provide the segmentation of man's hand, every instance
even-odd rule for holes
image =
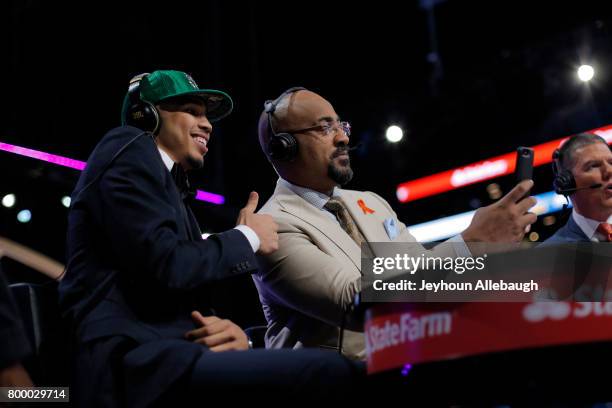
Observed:
[[[524,235],[529,229],[530,225],[534,223],[537,219],[536,215],[527,211],[536,204],[536,199],[532,197],[528,197],[521,200],[533,186],[533,181],[529,180],[524,180],[517,185],[505,196],[495,203],[477,210],[470,225],[462,234],[463,239],[469,246],[469,242],[486,242],[490,243],[497,242],[508,243],[521,241]]]
[[[215,316],[204,317],[197,311],[192,311],[191,316],[195,324],[202,327],[185,333],[185,337],[189,340],[208,346],[211,351],[218,352],[233,350],[246,350],[249,348],[247,336],[241,328],[229,320],[225,319],[221,319]]]
[[[270,215],[264,214],[254,214],[258,203],[258,193],[254,191],[250,193],[248,201],[245,207],[240,211],[237,222],[237,225],[245,225],[251,228],[256,233],[260,240],[259,254],[266,255],[270,254],[278,249],[278,226]]]
[[[28,374],[21,364],[16,363],[11,366],[0,370],[0,387],[32,387],[33,383]]]

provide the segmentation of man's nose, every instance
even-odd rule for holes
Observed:
[[[346,145],[348,145],[349,141],[349,137],[340,125],[335,132],[334,144],[337,145],[341,144]]]
[[[602,178],[605,180],[612,178],[612,164],[608,162],[606,162],[602,168]]]
[[[198,122],[198,127],[207,133],[209,133],[209,135],[212,131],[212,126],[210,122],[206,116],[201,116]]]

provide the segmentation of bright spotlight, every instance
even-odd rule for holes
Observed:
[[[392,143],[396,143],[402,140],[403,136],[403,132],[401,128],[398,126],[394,125],[387,127],[386,133],[386,137],[388,141]]]
[[[71,203],[71,198],[68,196],[64,196],[63,198],[62,196],[61,202],[64,207],[69,208]]]
[[[409,190],[407,188],[403,187],[399,187],[396,191],[396,195],[398,200],[401,202],[402,202],[408,199],[409,194]]]
[[[8,208],[9,208],[13,207],[16,201],[16,196],[13,194],[6,194],[2,199],[2,205]]]
[[[31,213],[29,210],[25,209],[26,210],[21,210],[17,215],[17,220],[22,223],[28,223],[31,219]]]
[[[593,78],[594,74],[594,70],[592,66],[588,65],[583,65],[578,68],[577,73],[578,76],[581,81],[585,82],[589,81]]]

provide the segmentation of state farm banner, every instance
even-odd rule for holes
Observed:
[[[576,343],[612,340],[612,302],[534,302],[530,303],[475,303],[405,304],[397,303],[372,305],[366,313],[365,331],[368,374],[414,364],[466,357],[494,352]]]

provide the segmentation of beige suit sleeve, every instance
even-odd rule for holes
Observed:
[[[278,302],[292,309],[335,326],[340,325],[343,313],[352,303],[355,294],[361,290],[360,274],[353,264],[342,262],[320,250],[310,239],[307,235],[295,228],[280,224],[280,230],[284,230],[279,236],[279,250],[264,259],[265,267],[261,269],[259,276],[268,293],[273,296]]]

